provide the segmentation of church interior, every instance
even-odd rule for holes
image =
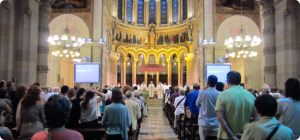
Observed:
[[[27,86],[37,81],[41,84],[43,91],[53,87],[61,87],[65,85],[72,87],[80,86],[85,88],[94,87],[134,85],[142,84],[144,81],[147,86],[152,82],[156,87],[160,82],[167,85],[182,87],[186,85],[199,84],[201,89],[207,86],[207,65],[213,64],[218,65],[230,65],[231,71],[238,71],[241,75],[241,85],[246,89],[255,89],[260,90],[266,83],[274,92],[284,88],[285,80],[292,77],[300,79],[300,33],[300,6],[298,0],[0,0],[0,80],[13,81],[16,87],[22,85]],[[99,83],[76,83],[75,65],[81,63],[96,63],[100,65]]]

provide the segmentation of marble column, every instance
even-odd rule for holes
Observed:
[[[215,16],[214,11],[214,0],[203,0],[203,16],[204,14],[203,23],[203,31],[204,39],[208,39],[207,40],[215,38],[214,37],[214,14]]]
[[[161,2],[162,1],[156,0],[156,23],[157,27],[159,27],[161,23]]]
[[[144,74],[144,81],[147,86],[148,86],[147,79],[148,72],[145,71]],[[147,64],[148,64],[148,59],[145,59],[144,63]]]
[[[300,70],[299,72],[300,67],[299,63],[300,57],[299,55],[300,51],[299,44],[300,46],[300,33],[299,35],[300,28],[299,26],[300,22],[299,18],[300,12],[299,2],[295,0],[288,0],[284,1],[274,1],[275,13],[275,21],[276,35],[275,39],[276,49],[276,74],[277,88],[283,89],[285,81],[290,78],[295,78],[300,79]]]
[[[178,22],[176,23],[181,23],[182,21],[182,4],[183,4],[182,0],[178,0]]]
[[[168,14],[167,12],[168,16],[168,25],[172,24],[172,0],[168,0],[167,2],[168,10],[167,8],[168,12]]]
[[[123,74],[124,78],[124,85],[126,85],[126,80],[127,82],[126,78],[127,72],[127,61],[129,60],[125,59],[124,60],[123,64],[125,65],[123,65],[124,69],[124,76]]]
[[[127,0],[123,0],[124,5],[123,10],[124,8],[123,16],[124,14],[124,19],[123,19],[125,24],[126,22],[127,24]]]
[[[92,36],[93,41],[99,41],[101,37],[102,39],[104,35],[103,34],[104,30],[103,32],[103,10],[104,12],[103,7],[103,0],[96,0],[95,2],[94,0],[93,9],[93,38]]]
[[[145,0],[144,3],[145,8],[144,9],[144,14],[145,26],[148,26],[149,24],[149,0]]]
[[[47,84],[47,74],[49,69],[47,64],[48,62],[48,58],[49,50],[47,40],[48,37],[50,32],[49,29],[49,21],[51,10],[52,10],[51,5],[53,4],[53,0],[42,0],[41,3],[39,10],[39,22],[38,41],[38,56],[37,75],[37,80],[41,85],[41,86],[46,88]]]
[[[124,59],[120,59],[119,61],[121,70],[121,83],[119,84],[124,85]]]
[[[132,21],[136,26],[137,24],[137,17],[138,7],[138,3],[137,5],[138,1],[139,0],[133,0],[133,12]]]
[[[167,75],[168,79],[168,85],[171,85],[172,81],[171,83],[171,78],[172,74],[171,76],[172,72],[171,70],[173,69],[171,69],[172,67],[170,59],[165,60],[167,61],[167,73],[168,77]]]
[[[156,87],[158,85],[159,79],[159,72],[156,72]],[[160,59],[156,59],[156,64],[160,64]]]
[[[264,73],[265,77],[265,83],[269,85],[272,89],[276,89],[277,88],[276,81],[276,43],[275,32],[276,34],[275,25],[275,10],[273,4],[274,3],[265,2],[260,4],[262,5],[262,14],[264,21],[264,27],[263,31],[264,41],[264,49],[263,49],[265,61]]]
[[[15,14],[19,17],[15,18],[16,24],[14,34],[15,43],[14,50],[14,74],[17,80],[18,85],[22,85],[26,86],[32,83],[37,81],[37,71],[45,73],[49,71],[48,70],[47,61],[43,61],[48,59],[44,58],[40,54],[40,58],[44,60],[38,63],[38,59],[39,51],[38,53],[39,28],[38,30],[39,24],[39,13],[40,3],[36,1],[22,0],[15,3],[15,9],[16,7]],[[41,64],[41,62],[44,62],[41,67],[38,67],[37,63]],[[42,2],[52,2],[46,0]],[[44,40],[47,41],[47,36]],[[47,75],[43,74],[39,76]],[[46,76],[43,78],[47,79]]]
[[[181,69],[181,62],[179,58],[178,57],[176,64],[177,62],[178,74],[177,72],[178,78],[178,87],[181,83],[181,72],[182,74]]]
[[[11,5],[9,1],[3,1],[1,2],[0,13],[0,79],[4,80],[9,81],[13,78],[13,60],[14,36],[14,21],[15,19],[13,9],[13,5]]]
[[[133,84],[137,84],[136,81],[136,77],[137,65],[137,61],[135,58],[132,63],[132,82]]]

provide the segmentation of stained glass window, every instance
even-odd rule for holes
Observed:
[[[144,0],[139,0],[138,3],[138,24],[144,24]]]
[[[167,4],[167,0],[161,0],[161,24],[167,24],[167,9],[168,11],[167,6],[168,8]]]
[[[118,0],[118,17],[121,21],[122,19],[122,0]]]
[[[172,5],[173,3],[172,8],[172,22],[178,22],[178,0],[173,0],[173,1]]]
[[[127,0],[127,20],[128,22],[132,22],[132,0]]]
[[[156,18],[156,1],[154,0],[150,0],[149,3],[149,24],[153,23],[154,25],[156,23],[155,18],[156,20],[155,16]]]
[[[183,20],[186,20],[187,18],[187,0],[183,0]]]

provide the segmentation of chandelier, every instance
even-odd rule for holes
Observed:
[[[79,58],[80,56],[80,48],[85,42],[85,38],[76,37],[74,36],[70,36],[70,31],[68,28],[68,15],[67,15],[66,28],[64,31],[62,36],[57,35],[51,36],[48,37],[48,41],[49,47],[53,48],[50,50],[53,50],[51,54],[54,56],[64,57],[69,58]],[[68,6],[67,8],[67,12],[68,14]],[[68,4],[68,1],[67,2]]]
[[[260,37],[255,36],[251,37],[251,35],[246,35],[246,33],[242,26],[242,0],[241,1],[241,28],[239,31],[239,35],[235,37],[231,37],[225,40],[224,46],[225,45],[226,45],[228,49],[229,53],[229,57],[235,58],[235,57],[239,58],[244,57],[242,58],[251,57],[257,56],[257,52],[254,51],[254,48],[259,45],[260,45],[262,41]]]

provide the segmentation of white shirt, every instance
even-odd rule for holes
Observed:
[[[289,98],[283,98],[278,100],[277,115],[280,114],[279,123],[284,125],[292,129],[293,133],[293,139],[298,139],[300,136],[300,118],[299,120],[300,114],[300,101],[293,101],[293,99]]]
[[[269,95],[274,96],[274,93],[270,92]],[[263,95],[262,91],[261,93],[260,91],[259,96]]]
[[[96,113],[98,117],[101,116],[100,108],[103,104],[101,100],[98,104],[97,102],[96,111]],[[94,99],[101,98],[98,96],[94,96]]]
[[[137,86],[139,91],[141,90],[141,87],[139,86]]]
[[[245,124],[243,134],[241,140],[265,140],[269,135],[275,128],[277,126],[278,122],[275,117],[262,117],[258,122],[254,122],[246,125]],[[291,140],[292,134],[292,130],[289,128],[283,125],[281,125],[281,126],[273,136],[271,139],[274,140]]]
[[[49,100],[47,99],[53,95],[58,95],[60,93],[56,92],[51,92],[46,95],[46,100]]]
[[[47,101],[47,97],[45,93],[43,91],[42,93],[41,91],[40,96],[44,101],[45,103]]]
[[[178,105],[178,107],[176,109],[174,113],[176,115],[184,114],[184,105],[185,99],[182,99],[186,97],[181,95],[180,95],[180,96],[175,98],[174,107],[176,107]],[[178,104],[179,102],[180,102],[179,106]]]
[[[107,95],[106,93],[106,98],[109,99],[111,99],[112,93],[112,91],[108,90]]]

